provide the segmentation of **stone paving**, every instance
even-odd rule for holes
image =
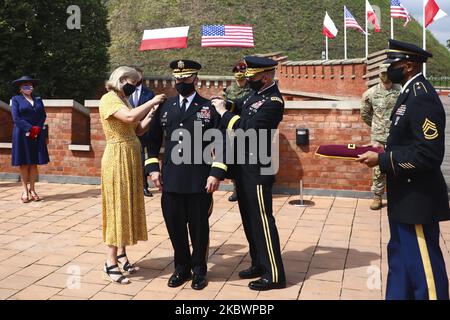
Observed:
[[[172,250],[160,209],[160,193],[146,200],[149,240],[128,249],[129,258],[141,269],[137,274],[130,276],[132,284],[121,286],[102,280],[101,268],[105,258],[106,248],[101,239],[101,210],[99,186],[38,183],[37,190],[45,201],[22,204],[20,200],[21,188],[18,183],[0,182],[0,299],[93,299],[264,299],[334,299],[354,300],[359,299],[383,299],[387,272],[386,246],[389,236],[385,207],[379,211],[370,211],[370,199],[322,197],[307,197],[316,205],[306,208],[293,207],[287,203],[296,196],[274,195],[274,207],[288,284],[286,289],[259,293],[247,288],[248,280],[240,280],[237,275],[238,271],[248,266],[247,245],[241,223],[237,204],[228,202],[229,192],[216,192],[214,198],[214,211],[210,219],[211,237],[208,278],[210,284],[202,291],[191,290],[190,281],[184,286],[175,289],[167,287],[166,283],[173,270]],[[441,240],[448,271],[450,271],[450,223],[443,223]]]

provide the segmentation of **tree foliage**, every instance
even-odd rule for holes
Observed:
[[[38,78],[42,81],[35,91],[44,98],[58,98],[75,99],[81,101],[94,96],[97,89],[105,79],[108,68],[108,48],[110,40],[107,25],[107,18],[108,14],[106,4],[100,0],[78,0],[74,1],[58,0],[28,0],[24,1],[8,0],[0,0],[0,100],[9,101],[10,97],[18,91],[11,85],[11,81],[23,75],[30,75]],[[69,29],[67,23],[73,13],[68,13],[67,8],[71,5],[77,5],[80,9],[81,29]]]

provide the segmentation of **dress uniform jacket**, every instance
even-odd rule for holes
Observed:
[[[257,145],[259,149],[252,150],[250,143],[246,143],[245,148],[237,146],[238,152],[244,152],[245,160],[243,164],[237,163],[229,167],[236,181],[236,189],[238,197],[238,203],[246,237],[249,243],[249,249],[252,262],[252,266],[262,270],[262,278],[274,283],[282,285],[286,280],[282,260],[278,233],[273,215],[272,202],[272,187],[275,180],[275,172],[268,173],[263,171],[272,165],[271,161],[265,164],[260,157],[261,145],[265,145],[268,154],[263,156],[271,156],[272,135],[267,132],[263,135],[261,130],[277,129],[278,125],[282,120],[284,109],[284,102],[275,83],[261,92],[254,92],[246,98],[228,104],[231,112],[235,110],[236,114],[228,111],[222,115],[222,125],[237,135],[240,129],[242,134],[248,134],[252,129],[256,130],[258,142],[250,142]]]
[[[408,224],[427,224],[450,219],[447,186],[440,169],[444,154],[445,125],[446,119],[442,103],[433,87],[423,75],[419,75],[410,82],[399,97],[391,115],[391,126],[385,152],[379,155],[379,163],[381,171],[387,173],[388,215],[397,222]]]
[[[276,84],[275,84],[260,93],[254,91],[247,97],[230,102],[227,102],[227,108],[232,112],[226,112],[222,118],[222,124],[225,128],[234,130],[241,129],[245,131],[249,129],[276,129],[283,118],[284,106],[284,101]],[[230,175],[235,176],[239,174],[249,181],[259,184],[266,183],[273,183],[275,180],[275,173],[271,174],[261,174],[261,169],[270,167],[272,163],[262,163],[259,152],[255,153],[251,152],[249,144],[247,142],[244,151],[245,159],[245,163],[241,165],[234,165],[230,166]],[[271,156],[272,137],[269,133],[261,137],[258,133],[257,138],[257,146],[266,145],[267,154],[262,156]],[[265,139],[262,143],[259,139]]]
[[[164,192],[179,193],[184,194],[201,193],[205,193],[205,187],[208,176],[213,176],[219,179],[224,179],[228,167],[224,163],[223,157],[221,161],[205,161],[202,155],[194,154],[194,138],[199,140],[199,136],[194,136],[194,124],[201,126],[203,134],[207,129],[219,128],[220,122],[220,116],[208,100],[196,93],[195,97],[184,114],[182,116],[178,95],[170,98],[162,105],[158,109],[149,126],[149,132],[146,140],[148,153],[148,158],[146,161],[146,172],[150,173],[160,170],[158,156],[163,140],[165,148],[162,169],[162,178]],[[187,164],[183,163],[179,164],[175,163],[171,155],[178,153],[181,157],[183,151],[180,147],[180,140],[190,133],[191,141],[191,164]],[[211,143],[211,141],[202,141],[202,153]],[[214,150],[218,158],[219,152],[223,152],[223,148]],[[201,157],[200,162],[195,161],[194,157]],[[177,137],[174,142],[171,138],[172,134]]]

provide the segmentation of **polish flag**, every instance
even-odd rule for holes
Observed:
[[[375,32],[380,32],[380,27],[377,16],[376,15],[374,10],[368,1],[369,0],[366,0],[366,9],[367,21],[374,25],[374,29],[375,27]]]
[[[335,38],[338,32],[338,31],[334,23],[330,17],[327,12],[326,13],[323,24],[323,34],[330,39],[331,39]]]
[[[430,24],[435,21],[448,15],[447,14],[442,10],[440,8],[435,1],[436,0],[425,0],[425,28]]]
[[[178,27],[159,29],[145,30],[143,36],[140,48],[140,51],[151,50],[171,49],[176,48],[187,48],[187,43],[189,28],[189,26],[184,26],[182,27]]]

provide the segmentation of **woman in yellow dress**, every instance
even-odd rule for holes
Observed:
[[[140,241],[148,240],[142,184],[143,175],[141,163],[141,146],[137,136],[146,133],[152,116],[156,109],[165,99],[165,95],[158,95],[143,105],[133,108],[129,105],[128,98],[134,91],[137,83],[141,80],[140,74],[133,68],[123,66],[116,69],[111,75],[106,84],[107,93],[101,97],[99,109],[100,118],[106,139],[106,145],[102,159],[101,168],[102,207],[103,225],[103,240],[109,248],[106,261],[103,270],[105,279],[116,283],[125,284],[131,283],[125,276],[136,271],[129,262],[126,253],[126,246],[133,245]]]

